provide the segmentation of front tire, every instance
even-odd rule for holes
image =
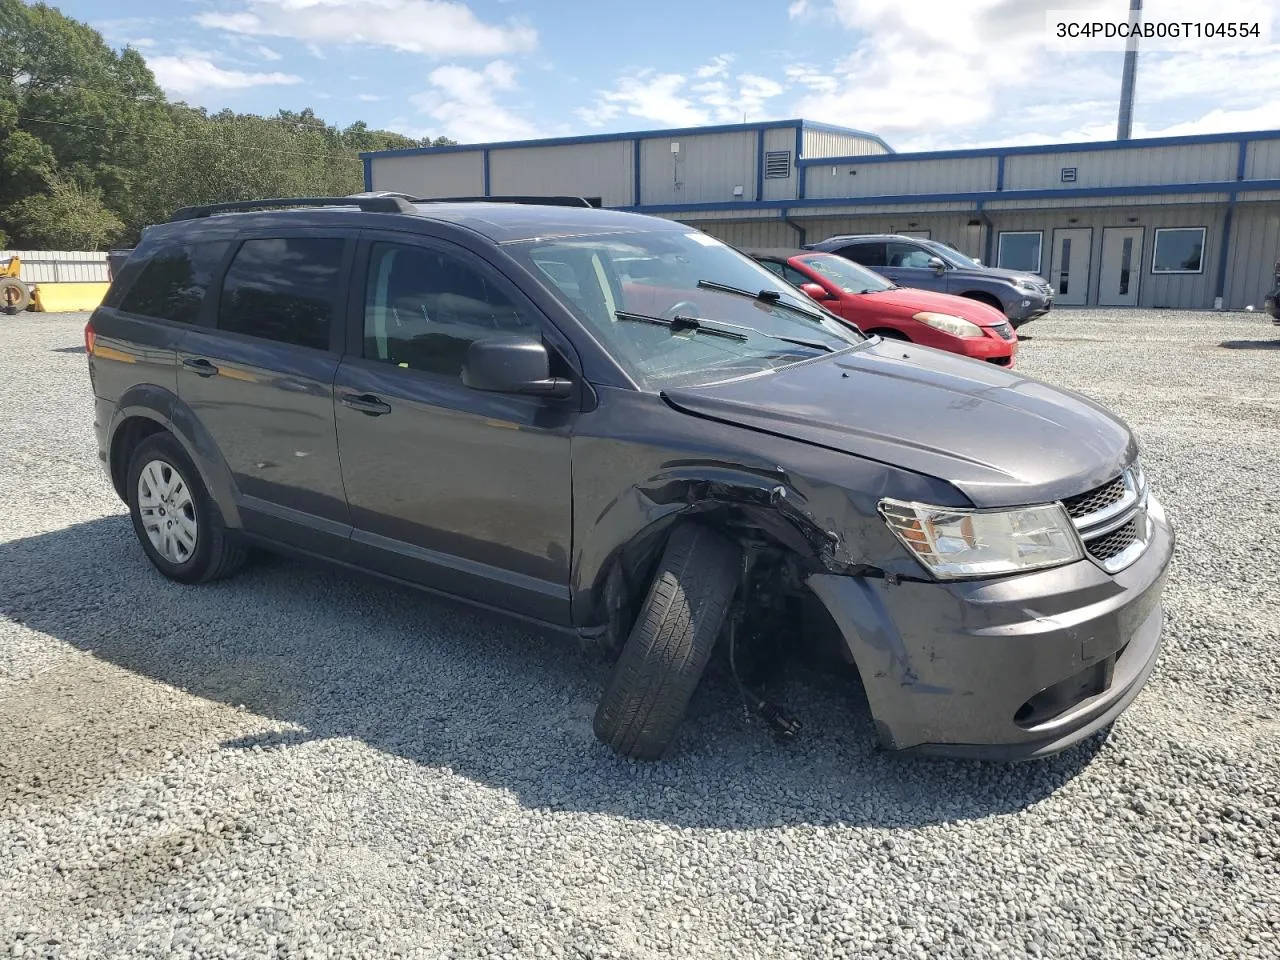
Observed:
[[[705,526],[688,524],[676,527],[669,538],[638,617],[607,684],[593,721],[597,738],[625,757],[649,761],[662,759],[676,743],[681,722],[714,649],[737,584],[742,553],[738,546]]]
[[[228,534],[219,510],[207,491],[194,465],[177,440],[167,433],[156,433],[144,439],[132,453],[127,473],[128,504],[135,534],[152,564],[169,579],[188,584],[205,582],[229,576],[243,564],[247,554],[246,549]]]

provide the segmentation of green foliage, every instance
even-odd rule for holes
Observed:
[[[416,140],[358,122],[343,129],[327,124],[309,108],[268,117],[224,111],[215,113],[168,101],[137,50],[113,51],[95,30],[43,4],[28,5],[20,0],[0,0],[0,227],[17,246],[67,245],[70,237],[83,237],[96,245],[135,242],[142,226],[165,219],[177,206],[270,196],[350,194],[364,189],[359,152],[453,143],[446,138]],[[70,217],[66,227],[56,228],[54,217]]]

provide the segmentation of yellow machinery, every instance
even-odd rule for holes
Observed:
[[[21,260],[16,256],[8,259],[7,263],[0,266],[0,313],[12,315],[21,312],[34,302],[36,310],[40,309],[38,293],[20,279]]]

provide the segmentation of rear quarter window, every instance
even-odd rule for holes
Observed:
[[[121,311],[141,316],[189,324],[197,322],[202,304],[228,246],[226,241],[172,245],[167,245],[157,250],[141,264],[129,264],[129,272],[136,277],[117,305]]]

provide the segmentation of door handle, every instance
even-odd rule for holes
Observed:
[[[204,358],[184,358],[182,362],[183,366],[188,369],[203,377],[209,377],[217,375],[219,371],[217,367],[208,360]]]
[[[346,406],[370,416],[380,416],[391,412],[391,406],[372,394],[349,394],[343,393],[340,398],[342,403]]]

